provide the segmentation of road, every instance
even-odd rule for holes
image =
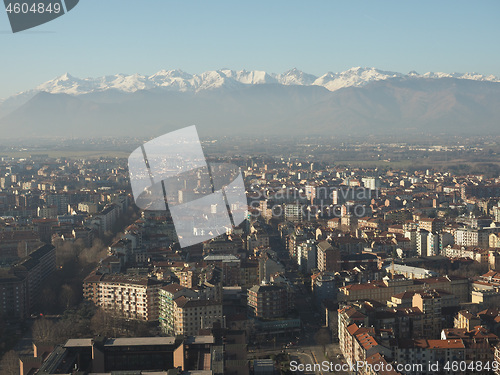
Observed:
[[[344,363],[337,356],[340,352],[338,344],[329,344],[324,347],[317,344],[315,336],[318,331],[323,328],[325,323],[324,318],[320,313],[315,305],[310,291],[297,276],[297,272],[292,270],[291,272],[287,272],[287,277],[294,286],[295,298],[295,306],[302,322],[303,329],[295,345],[287,348],[284,348],[282,343],[260,343],[259,348],[252,348],[250,345],[249,359],[262,358],[284,352],[290,355],[290,359],[303,364],[316,365],[320,365],[326,361],[329,364],[338,365]],[[331,374],[348,374],[348,372],[330,371],[323,371],[316,366],[316,371],[304,372],[306,374],[326,375]],[[325,355],[324,350],[325,348],[328,358]]]

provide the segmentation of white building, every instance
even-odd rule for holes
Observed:
[[[297,262],[301,271],[305,273],[310,273],[313,269],[317,268],[317,252],[316,241],[310,239],[303,243],[297,246]]]

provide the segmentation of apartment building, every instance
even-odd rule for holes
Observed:
[[[323,241],[318,243],[317,248],[317,267],[319,271],[324,272],[335,272],[340,271],[341,267],[340,260],[340,253],[339,249],[333,248],[327,241]]]
[[[173,301],[173,318],[174,322],[173,326],[174,330],[174,335],[184,335],[184,336],[196,334],[202,329],[208,329],[213,328],[215,324],[224,325],[224,321],[221,301],[205,299],[191,299],[185,296],[181,296]]]
[[[264,319],[269,319],[285,317],[288,313],[293,305],[293,300],[288,290],[285,285],[264,284],[260,285],[256,285],[248,290],[248,299],[247,301],[249,310],[251,315],[257,318]]]
[[[444,227],[444,221],[439,219],[433,218],[421,218],[418,222],[418,227],[423,230],[425,230],[429,232],[438,232],[438,233],[442,231]]]
[[[285,220],[289,221],[293,223],[299,223],[303,221],[303,207],[299,204],[285,204],[284,206]]]
[[[160,327],[163,332],[170,335],[173,335],[175,331],[174,317],[175,313],[175,300],[182,296],[193,299],[197,298],[197,294],[194,290],[179,284],[170,284],[162,287],[159,290],[159,315]]]
[[[481,325],[481,319],[477,316],[473,314],[466,310],[462,310],[457,313],[457,315],[454,320],[454,327],[460,329],[465,329],[469,332],[473,327]]]
[[[465,360],[466,356],[466,347],[464,341],[460,339],[439,340],[415,339],[408,339],[406,340],[399,340],[397,346],[394,350],[394,360],[399,363],[410,364],[414,364],[406,368],[405,374],[412,375],[429,374],[427,375],[435,374],[436,370],[429,367],[427,363],[434,363],[439,362],[443,363],[455,361],[459,362]],[[415,364],[419,365],[422,367],[415,366]]]
[[[335,276],[333,273],[323,272],[318,272],[318,273],[311,275],[311,288],[315,301],[319,306],[324,300],[336,301],[337,287],[336,288]]]
[[[500,248],[500,233],[493,233],[489,234],[489,247],[494,248]]]
[[[470,284],[468,279],[459,277],[447,276],[442,277],[437,277],[422,279],[415,279],[411,280],[401,277],[391,279],[387,277],[380,281],[374,281],[362,284],[353,284],[345,286],[339,288],[339,292],[337,297],[339,302],[344,301],[351,301],[371,299],[384,304],[394,295],[402,292],[409,291],[421,290],[425,287],[436,289],[443,290],[456,296],[460,302],[467,302],[469,298]]]
[[[422,336],[428,338],[437,337],[442,328],[442,322],[443,318],[441,313],[442,311],[442,299],[439,293],[435,291],[426,291],[417,293],[413,296],[412,303],[413,307],[417,307],[423,314],[422,327]]]
[[[0,273],[0,315],[7,319],[20,320],[29,317],[29,305],[27,289],[27,283],[25,278],[18,277],[14,273],[9,271],[5,272],[2,270]]]
[[[300,270],[305,273],[309,273],[317,267],[317,248],[315,240],[310,239],[305,242],[300,244],[297,248],[297,262]]]
[[[163,283],[162,281],[150,278],[146,276],[134,276],[118,274],[100,274],[93,272],[83,281],[83,294],[85,299],[106,310],[129,319],[148,321],[157,321],[159,318],[159,290]]]
[[[483,326],[476,326],[470,330],[463,328],[453,328],[440,331],[434,340],[425,336],[425,315],[434,315],[438,308],[436,301],[429,302],[428,296],[422,295],[422,307],[427,313],[419,312],[423,330],[416,333],[414,324],[417,320],[410,324],[410,330],[400,330],[396,328],[409,320],[401,314],[410,308],[380,310],[376,304],[364,302],[345,306],[338,310],[339,338],[339,346],[348,364],[352,364],[369,362],[376,357],[392,365],[393,370],[406,374],[433,374],[439,372],[439,368],[429,366],[440,362],[442,371],[444,363],[456,361],[474,362],[476,366],[490,364],[494,360],[493,352],[498,343],[498,337]],[[358,369],[358,374],[371,374],[367,368]],[[458,369],[456,373],[466,374]]]
[[[26,318],[39,301],[40,292],[45,279],[56,270],[56,262],[55,247],[51,245],[42,245],[8,269],[0,271],[0,314],[8,318],[19,319]]]
[[[455,231],[454,236],[454,241],[456,245],[463,246],[473,246],[485,248],[489,248],[489,234],[496,228],[488,229],[480,229],[472,228],[466,227],[468,228],[460,228]]]

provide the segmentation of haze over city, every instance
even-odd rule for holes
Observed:
[[[0,363],[1,375],[84,374],[233,375],[345,374],[371,375],[500,374],[500,66],[498,2],[432,1],[259,1],[248,2],[92,0],[72,1],[72,12],[29,30],[12,33],[6,15],[11,9],[38,11],[25,3],[9,8],[6,0],[6,13],[0,12],[0,42],[3,46],[0,74]]]

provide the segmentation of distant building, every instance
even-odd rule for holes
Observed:
[[[477,326],[481,325],[481,322],[480,318],[473,314],[465,310],[460,310],[457,314],[454,321],[454,328],[470,330]]]
[[[416,279],[410,280],[403,277],[399,277],[392,280],[388,276],[380,281],[374,281],[362,284],[354,284],[339,287],[339,292],[337,297],[339,301],[352,301],[370,299],[385,304],[394,295],[401,291],[414,291],[429,288],[443,290],[456,296],[460,302],[469,302],[470,287],[469,280],[465,278],[446,276],[444,277],[439,277],[420,279]]]
[[[299,271],[306,273],[310,273],[313,269],[317,268],[317,248],[316,241],[311,239],[297,246],[297,262],[299,266]]]
[[[293,302],[286,287],[281,285],[268,285],[265,284],[261,285],[256,285],[248,290],[248,307],[251,316],[262,319],[271,319],[285,317],[291,309],[293,305]]]
[[[338,249],[334,248],[327,241],[323,241],[317,244],[317,267],[319,271],[324,272],[335,272],[340,271],[341,267],[340,260],[340,252]]]
[[[170,284],[159,288],[159,321],[161,330],[166,334],[173,335],[175,330],[175,305],[174,301],[180,297],[183,296],[190,298],[197,298],[197,293],[193,290],[178,284]]]
[[[454,236],[455,244],[461,246],[473,246],[485,248],[489,248],[489,235],[494,228],[488,230],[484,229],[468,228],[460,228],[456,230]]]
[[[173,335],[185,335],[183,336],[198,334],[201,329],[210,329],[214,327],[217,322],[220,326],[224,326],[224,321],[221,301],[206,299],[191,299],[185,296],[181,296],[173,300],[173,320],[174,318],[173,331]]]
[[[160,288],[159,293],[159,315],[160,327],[165,334],[174,335],[186,335],[197,334],[202,329],[212,329],[217,322],[221,326],[223,325],[222,304],[221,300],[206,298],[200,293],[189,288],[185,288],[178,284],[171,284]]]
[[[438,233],[442,231],[444,227],[444,221],[439,219],[433,218],[421,218],[418,222],[418,226],[419,228],[427,231],[430,232]]]
[[[336,301],[337,295],[337,289],[335,279],[335,275],[332,273],[324,272],[320,272],[311,276],[311,286],[313,295],[316,302],[319,306],[324,300]]]
[[[385,271],[389,274],[402,275],[409,279],[423,279],[431,277],[436,277],[440,275],[433,271],[417,267],[414,267],[398,264],[384,266]]]
[[[224,339],[210,335],[204,336],[170,337],[92,338],[70,339],[63,345],[59,345],[52,349],[34,345],[35,350],[34,357],[23,356],[21,360],[21,374],[31,374],[35,373],[44,374],[93,373],[106,374],[129,373],[151,373],[175,375],[187,374],[212,375],[221,375],[228,372],[230,368],[226,362],[232,357],[237,358],[246,358],[244,351],[239,353],[230,347],[226,348],[222,343]],[[245,363],[233,374],[238,375],[248,375],[248,365]]]
[[[92,273],[83,281],[83,295],[85,299],[106,310],[129,319],[148,321],[157,321],[159,317],[159,290],[164,282],[144,276],[140,276],[117,274],[102,274]]]
[[[43,245],[16,263],[9,270],[0,270],[0,314],[9,319],[23,319],[29,316],[30,311],[34,309],[39,301],[41,289],[44,281],[56,270],[56,262],[55,247],[51,245]]]
[[[417,307],[423,314],[422,329],[422,336],[429,338],[438,337],[442,327],[442,305],[441,301],[442,299],[440,294],[434,291],[417,292],[413,297],[412,302],[413,307]]]
[[[295,223],[301,223],[303,220],[303,209],[302,205],[298,204],[285,204],[285,210],[284,208],[285,216],[285,220]]]
[[[380,181],[378,178],[374,177],[364,177],[361,179],[364,187],[370,190],[375,190],[379,188],[380,186]]]

